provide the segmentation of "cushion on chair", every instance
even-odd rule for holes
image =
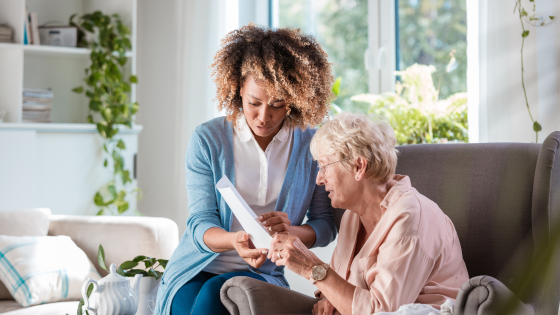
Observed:
[[[42,208],[37,208],[35,209],[26,209],[14,211],[6,211],[0,210],[0,235],[19,236],[46,236],[49,228],[49,217],[51,213],[50,209]],[[0,280],[0,300],[12,300],[13,298],[2,282]]]
[[[0,279],[6,286],[16,301],[24,307],[56,301],[77,300],[81,299],[81,287],[83,282],[89,278],[96,280],[100,279],[100,276],[83,251],[75,245],[69,237],[65,236],[52,237],[48,236],[0,236]]]

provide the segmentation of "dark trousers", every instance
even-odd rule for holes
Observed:
[[[176,294],[173,299],[171,309],[171,315],[189,315],[194,314],[198,315],[211,314],[221,315],[219,314],[230,315],[221,302],[220,295],[220,290],[223,284],[232,277],[241,276],[251,277],[262,281],[266,280],[262,277],[249,271],[245,272],[232,272],[218,275],[202,271],[182,287]]]

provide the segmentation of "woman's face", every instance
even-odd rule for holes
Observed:
[[[262,137],[267,137],[274,136],[280,129],[287,113],[287,106],[283,100],[274,99],[269,96],[269,93],[256,82],[253,77],[248,77],[240,91],[243,105],[243,111],[247,122],[255,136]]]
[[[356,201],[359,196],[354,196],[358,190],[356,186],[356,182],[352,171],[345,168],[337,159],[335,155],[322,155],[317,161],[322,168],[323,166],[323,172],[319,171],[317,175],[316,182],[317,185],[324,185],[326,190],[329,194],[328,196],[331,200],[331,204],[333,208],[350,209],[352,206],[352,201]]]

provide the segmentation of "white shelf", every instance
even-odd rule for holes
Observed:
[[[95,124],[60,123],[0,123],[0,131],[34,131],[42,133],[96,133],[98,132]],[[143,129],[143,125],[134,125],[131,129],[125,126],[119,126],[119,134],[139,134]]]
[[[86,48],[74,47],[53,46],[43,45],[27,45],[8,43],[0,43],[0,49],[23,49],[27,53],[35,55],[80,55],[89,56],[91,50]],[[133,52],[129,51],[125,53],[125,57],[133,57]]]

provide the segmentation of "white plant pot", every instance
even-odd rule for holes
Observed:
[[[140,279],[139,296],[139,300],[138,309],[136,315],[152,315],[154,310],[157,294],[160,285],[161,279],[157,280],[153,277],[143,277]]]

